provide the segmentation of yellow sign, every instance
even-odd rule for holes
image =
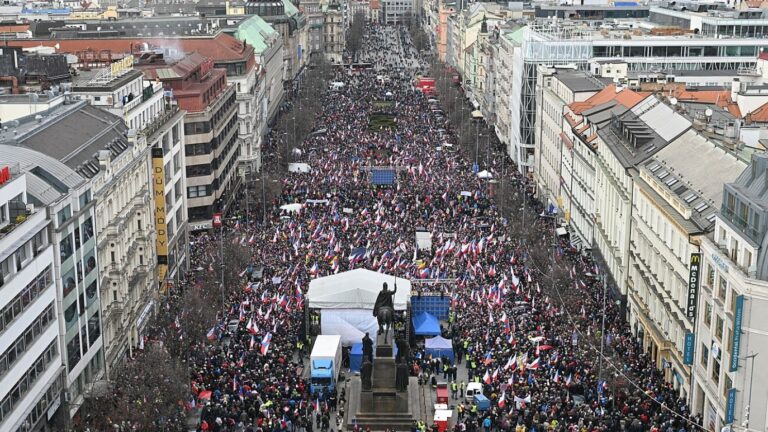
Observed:
[[[122,59],[115,62],[111,63],[111,75],[114,77],[119,75],[128,70],[132,70],[134,60],[132,55],[128,55]]]
[[[162,148],[152,148],[153,186],[153,194],[155,207],[154,218],[156,234],[157,265],[158,279],[161,283],[161,290],[164,294],[167,288],[165,281],[168,268],[168,238],[166,218],[165,187],[164,175],[163,152]]]

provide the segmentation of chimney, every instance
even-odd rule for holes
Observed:
[[[732,82],[731,91],[731,99],[734,103],[738,101],[738,95],[741,89],[741,86],[738,77],[734,77]]]

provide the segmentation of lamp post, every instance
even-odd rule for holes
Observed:
[[[605,333],[605,325],[606,307],[607,285],[607,275],[603,274],[602,278],[603,278],[602,318],[601,327],[601,338],[599,359],[598,380],[598,385],[602,385],[601,380],[602,382],[603,356],[604,358]]]
[[[750,380],[748,396],[748,402],[745,408],[745,417],[743,423],[744,428],[749,431],[750,410],[751,404],[753,383],[754,369],[754,360],[758,353],[753,353],[743,358],[745,360],[751,360],[750,376]]]

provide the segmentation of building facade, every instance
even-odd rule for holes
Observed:
[[[103,169],[99,158],[116,158],[128,149],[123,119],[89,104],[85,101],[70,100],[67,104],[63,104],[40,118],[27,118],[1,137],[3,156],[20,165],[20,170],[27,174],[27,182],[33,187],[27,192],[34,204],[47,207],[52,220],[50,237],[55,246],[55,277],[58,299],[63,316],[60,326],[61,350],[67,372],[65,401],[71,416],[75,414],[95,382],[102,379],[105,370],[98,245],[96,225],[96,204],[93,178]],[[114,198],[105,194],[102,199]]]
[[[760,312],[768,306],[768,291],[765,241],[766,237],[765,191],[759,185],[765,184],[768,161],[764,154],[754,154],[749,165],[734,181],[723,185],[722,206],[717,213],[713,233],[702,239],[700,251],[702,266],[696,313],[695,333],[689,335],[690,341],[689,358],[693,372],[692,410],[703,416],[705,428],[717,430],[727,425],[736,431],[752,431],[761,430],[768,426],[768,395],[764,390],[768,382],[764,374],[759,373],[768,361],[762,355],[768,342],[768,322]]]
[[[538,69],[541,91],[538,96],[537,106],[538,110],[536,130],[538,135],[536,140],[534,177],[536,181],[537,195],[544,201],[553,206],[552,211],[562,207],[561,184],[561,174],[562,158],[566,153],[563,144],[573,142],[566,140],[568,129],[564,129],[563,124],[568,105],[574,102],[581,102],[593,95],[602,88],[603,84],[585,73],[568,69],[552,68],[541,65]],[[565,131],[566,135],[560,135]]]
[[[60,313],[54,273],[54,249],[49,236],[51,223],[44,207],[36,207],[27,195],[27,176],[18,170],[18,165],[0,167],[3,179],[0,183],[0,292],[0,359],[0,426],[3,430],[28,431],[43,429],[50,418],[59,408],[65,383],[59,328]]]
[[[239,178],[235,173],[240,150],[237,139],[238,121],[235,86],[227,84],[226,71],[214,67],[214,61],[195,53],[171,64],[148,64],[139,66],[150,79],[159,79],[167,91],[172,92],[178,107],[186,112],[184,119],[184,149],[186,176],[187,213],[191,229],[209,229],[213,213],[226,212],[232,202],[239,184]]]
[[[155,308],[157,295],[166,288],[168,279],[177,275],[179,264],[184,265],[186,237],[185,192],[184,181],[183,133],[180,116],[173,116],[160,82],[145,80],[141,72],[133,68],[133,57],[127,57],[108,68],[80,72],[72,88],[72,93],[103,109],[123,118],[129,130],[124,132],[127,146],[122,152],[101,153],[91,166],[94,195],[96,199],[96,228],[99,235],[99,254],[105,350],[108,368],[114,367],[140,344],[144,329]],[[171,149],[171,140],[181,141],[175,144],[176,151],[164,165],[164,179],[171,189],[164,194],[165,210],[161,216],[162,223],[158,226],[154,196],[151,159],[151,148]],[[168,262],[158,263],[158,246],[162,247]]]

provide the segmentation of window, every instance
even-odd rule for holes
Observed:
[[[205,185],[200,185],[202,186],[196,186],[188,187],[188,198],[191,198],[204,197],[209,195],[209,186]]]
[[[196,165],[187,166],[186,169],[187,177],[205,176],[211,174],[211,164],[200,164]]]
[[[719,383],[720,377],[720,358],[713,358],[712,367],[712,373],[711,375],[712,379],[715,383]]]
[[[723,337],[724,323],[724,321],[718,314],[715,319],[715,323],[714,336],[718,339],[722,341]]]
[[[89,218],[85,220],[81,226],[82,230],[82,235],[84,244],[86,242],[93,237],[94,233],[93,224],[92,218],[90,216]]]
[[[59,244],[61,260],[63,261],[67,259],[71,256],[73,252],[72,239],[71,234],[65,237]]]
[[[727,285],[727,281],[721,274],[719,277],[719,282],[717,295],[718,299],[720,299],[724,304],[726,297]]]
[[[713,265],[711,263],[707,265],[707,273],[706,284],[711,288],[714,286],[715,272]]]
[[[707,302],[705,306],[704,315],[704,324],[708,327],[712,326],[711,325],[712,317],[712,312],[713,308],[711,304],[712,303]]]
[[[185,135],[190,135],[206,133],[211,131],[212,126],[210,121],[205,121],[201,122],[186,123],[184,126],[184,131]]]
[[[32,281],[0,311],[0,335],[5,328],[13,322],[16,317],[29,308],[29,307],[52,282],[52,271],[50,266],[48,268],[39,273],[36,278]]]
[[[71,218],[71,207],[68,205],[58,212],[57,217],[60,226],[61,225],[65,223],[65,222]]]
[[[26,395],[27,391],[34,386],[40,376],[50,364],[56,356],[57,351],[57,342],[53,341],[35,361],[27,371],[16,383],[13,388],[9,391],[0,404],[0,423],[11,414],[16,406]]]
[[[91,200],[91,192],[92,191],[88,190],[79,196],[79,203],[80,209],[84,208]]]
[[[55,321],[54,305],[50,304],[27,328],[10,346],[0,357],[0,377],[2,377],[27,350],[31,348],[37,338],[48,328],[50,323]]]
[[[709,355],[709,350],[706,344],[702,343],[700,353],[701,353],[700,362],[701,366],[702,366],[706,369],[707,367]]]

